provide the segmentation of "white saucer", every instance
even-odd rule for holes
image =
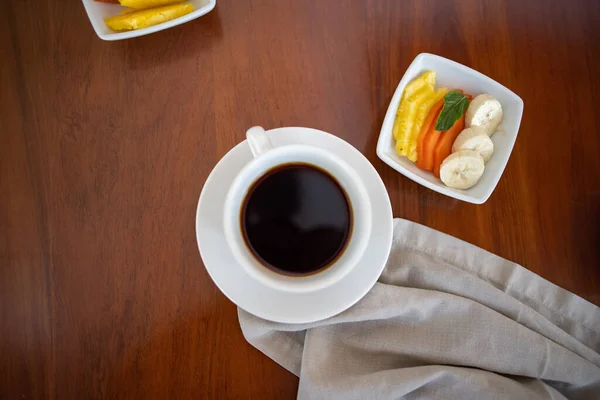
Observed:
[[[201,192],[196,215],[196,234],[201,257],[210,276],[222,292],[235,304],[250,313],[268,320],[285,323],[305,323],[321,320],[335,315],[347,309],[363,297],[376,282],[385,266],[391,249],[393,229],[393,218],[390,200],[382,180],[372,165],[361,153],[348,143],[330,134],[314,129],[293,127],[275,129],[267,132],[273,145],[301,144],[312,145],[331,151],[353,166],[368,191],[373,209],[371,235],[366,251],[357,266],[343,278],[332,286],[309,293],[286,293],[266,286],[249,276],[241,266],[236,263],[225,240],[223,228],[223,207],[225,198],[232,180],[252,157],[248,144],[244,141],[228,152],[218,163],[209,176]]]

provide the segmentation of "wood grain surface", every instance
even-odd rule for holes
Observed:
[[[194,221],[199,192],[214,164],[233,146],[242,140],[248,127],[308,126],[331,132],[360,149],[376,167],[389,191],[395,216],[415,221],[458,237],[521,264],[544,277],[600,306],[600,51],[600,2],[588,0],[387,0],[219,0],[216,9],[204,17],[166,31],[127,41],[102,42],[94,33],[80,1],[7,0],[0,17],[0,399],[169,398],[295,399],[298,379],[246,343],[239,328],[235,306],[220,293],[204,269],[196,245]],[[406,68],[419,52],[431,52],[473,67],[513,90],[524,99],[525,109],[519,136],[504,175],[489,201],[479,206],[450,199],[416,184],[383,164],[375,155],[375,143],[390,99]]]

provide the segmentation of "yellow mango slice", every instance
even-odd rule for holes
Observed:
[[[115,31],[123,31],[140,29],[155,25],[172,20],[192,12],[194,7],[190,4],[185,4],[181,5],[173,5],[144,10],[141,10],[126,14],[110,17],[104,20],[109,28]]]
[[[136,9],[144,9],[163,6],[180,3],[186,0],[119,0],[120,4],[123,6]]]

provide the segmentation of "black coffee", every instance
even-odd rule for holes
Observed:
[[[308,164],[285,164],[269,171],[251,186],[242,205],[241,220],[241,228],[248,247],[258,260],[266,266],[278,272],[289,275],[305,275],[314,273],[328,267],[344,250],[352,230],[352,215],[349,201],[345,192],[336,180],[326,172]]]

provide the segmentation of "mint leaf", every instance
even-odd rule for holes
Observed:
[[[457,90],[452,90],[444,96],[444,105],[442,110],[439,115],[436,123],[435,130],[440,131],[445,131],[451,128],[454,124],[466,111],[469,105],[469,99],[464,94]]]

